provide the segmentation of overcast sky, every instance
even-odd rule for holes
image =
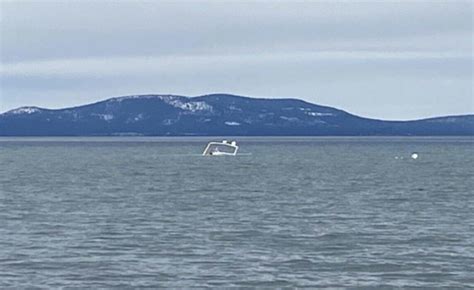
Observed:
[[[238,1],[234,2],[86,1],[0,1],[0,32],[1,66],[0,112],[27,105],[55,108],[84,104],[116,96],[153,93],[162,94],[196,95],[223,92],[258,97],[292,97],[339,108],[363,116],[387,119],[411,119],[443,115],[474,113],[473,80],[473,7],[472,1],[398,1],[374,2],[344,1],[286,2],[278,1],[250,2]]]

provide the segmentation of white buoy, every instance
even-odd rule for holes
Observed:
[[[418,159],[419,156],[418,153],[415,152],[411,154],[411,158],[415,160]]]

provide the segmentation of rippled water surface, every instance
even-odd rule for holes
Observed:
[[[0,287],[57,286],[95,287],[134,286],[180,287],[197,286],[345,286],[366,288],[383,286],[474,287],[474,139],[459,138],[240,138],[241,152],[250,154],[234,157],[203,157],[198,155],[211,138],[2,138],[0,142]],[[421,158],[414,160],[409,158],[412,151],[418,151]]]

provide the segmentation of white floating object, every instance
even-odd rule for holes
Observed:
[[[239,147],[235,141],[231,143],[226,140],[221,141],[223,142],[209,142],[202,154],[204,156],[234,156],[236,155],[239,148]]]
[[[417,160],[419,156],[418,153],[415,152],[411,154],[411,158],[416,160],[416,158]]]

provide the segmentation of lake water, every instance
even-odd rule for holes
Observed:
[[[377,288],[383,286],[456,287],[474,287],[474,138],[239,138],[242,153],[252,153],[235,157],[199,157],[207,142],[217,138],[0,138],[0,287],[108,287],[131,286],[175,287],[206,286],[319,286]],[[414,150],[421,156],[416,161],[409,157]]]

